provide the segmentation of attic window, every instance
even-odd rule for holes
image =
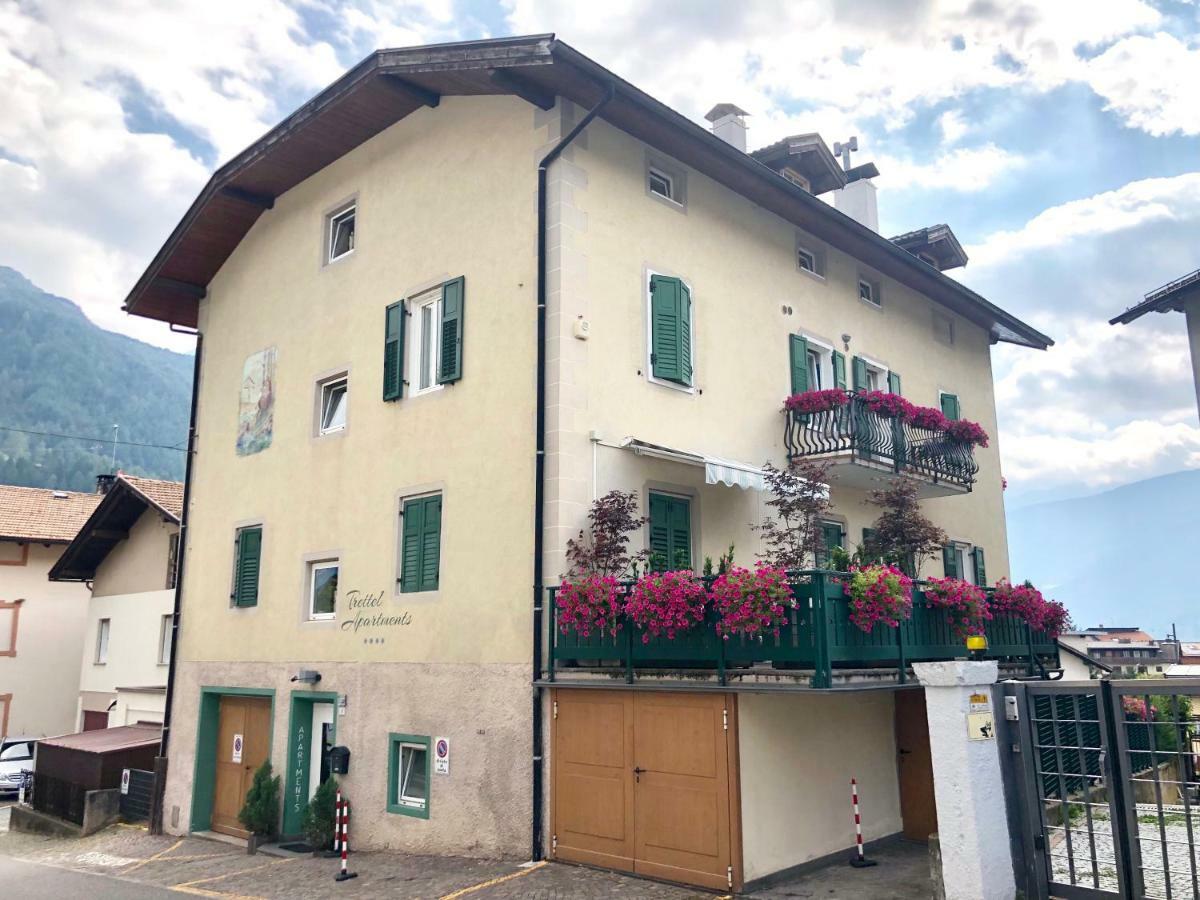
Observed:
[[[673,179],[671,176],[652,167],[648,172],[648,188],[650,192],[658,195],[668,200],[676,201]]]
[[[859,298],[865,302],[877,307],[881,306],[881,299],[878,284],[865,278],[860,277],[858,281]]]
[[[352,203],[327,217],[328,251],[327,261],[331,262],[351,254],[355,247],[356,203]]]
[[[812,193],[811,181],[791,167],[785,167],[780,170],[780,174],[790,182],[800,187],[806,191]]]

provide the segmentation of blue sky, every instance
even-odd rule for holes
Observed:
[[[829,143],[857,134],[861,160],[877,162],[882,231],[890,234],[947,221],[967,248],[972,262],[954,275],[1058,340],[1047,354],[1001,346],[994,353],[1002,457],[1012,505],[1078,494],[1200,464],[1200,429],[1190,386],[1182,316],[1156,316],[1122,328],[1105,321],[1155,286],[1200,265],[1200,8],[1195,1],[1067,0],[1025,3],[1008,0],[770,0],[669,0],[591,4],[535,0],[414,0],[410,2],[307,0],[105,0],[0,0],[0,199],[9,215],[0,218],[0,264],[13,265],[48,290],[74,299],[100,324],[163,345],[187,349],[165,326],[124,317],[119,303],[214,168],[376,47],[550,31],[698,122],[715,101],[733,101],[749,111],[751,148],[796,132],[820,131]]]

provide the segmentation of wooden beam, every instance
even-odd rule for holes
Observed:
[[[166,288],[180,292],[196,299],[203,299],[206,295],[206,289],[204,286],[171,278],[164,276],[158,276],[153,279],[155,283]]]
[[[549,110],[554,107],[556,99],[554,93],[547,91],[524,78],[514,74],[506,69],[490,69],[489,74],[490,80],[499,87],[511,93],[544,110]]]
[[[235,186],[225,186],[220,189],[221,195],[229,198],[265,209],[272,209],[274,204],[274,197],[255,193]]]
[[[381,77],[381,83],[398,93],[429,107],[438,107],[440,100],[440,94],[419,86],[394,75],[383,73]]]
[[[123,540],[128,538],[128,532],[119,530],[98,528],[90,531],[89,536],[101,540]]]

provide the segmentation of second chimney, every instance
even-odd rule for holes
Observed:
[[[744,117],[749,114],[732,103],[718,103],[707,113],[705,118],[710,121],[712,130],[714,134],[740,151],[745,152],[747,148],[747,127]]]

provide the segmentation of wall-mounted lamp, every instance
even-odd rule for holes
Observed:
[[[844,333],[840,336],[844,346],[844,349],[848,351],[851,340],[851,335],[847,333]]]
[[[320,682],[322,677],[320,673],[314,670],[306,670],[302,669],[297,674],[292,676],[290,681],[294,683],[310,684],[314,685]]]

